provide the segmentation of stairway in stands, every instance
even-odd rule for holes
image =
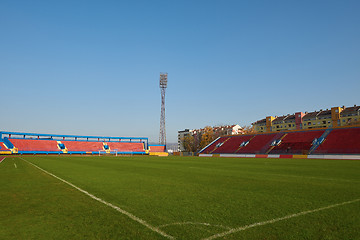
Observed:
[[[261,149],[267,154],[269,154],[274,147],[276,147],[276,145],[272,146],[269,149],[268,146],[270,146],[273,141],[277,140],[281,140],[289,133],[285,133],[281,132],[277,134],[276,135],[266,146],[263,147],[265,148]]]
[[[229,137],[218,146],[216,145],[214,149],[208,153],[210,153],[210,154],[214,152],[215,151],[220,147],[231,138]]]
[[[3,140],[3,142],[7,148],[11,150],[12,148],[13,150],[14,146],[9,140],[6,136]]]
[[[235,153],[239,153],[237,152],[240,151],[244,146],[243,147],[240,143],[239,147],[235,152]],[[247,142],[250,142],[255,136],[255,135],[251,137]],[[246,146],[246,145],[245,144],[245,146]]]
[[[326,138],[332,130],[333,129],[327,129],[322,135],[319,139],[324,139],[319,142],[315,144],[313,144],[313,145],[310,149],[308,154],[312,154],[312,152],[316,150]]]

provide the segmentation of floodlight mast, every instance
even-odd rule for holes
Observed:
[[[164,145],[166,149],[166,137],[165,118],[165,93],[167,86],[168,78],[168,74],[166,73],[160,73],[160,81],[159,85],[161,90],[161,110],[160,125],[159,144]]]

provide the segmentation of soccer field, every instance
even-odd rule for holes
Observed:
[[[0,164],[0,239],[360,239],[360,161],[335,160],[228,158],[135,156],[131,157],[98,156],[8,156]]]

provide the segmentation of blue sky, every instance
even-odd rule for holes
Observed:
[[[158,141],[160,114],[160,90],[158,85],[160,72],[168,72],[169,80],[166,96],[166,125],[168,142],[177,142],[177,130],[221,124],[234,124],[247,125],[266,116],[318,110],[336,106],[360,104],[360,1],[317,0],[307,1],[259,1],[45,1],[4,1],[0,1],[0,83],[1,105],[0,130],[48,133],[120,136],[145,136],[154,142]]]

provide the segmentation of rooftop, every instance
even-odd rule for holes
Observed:
[[[360,106],[358,106],[354,105],[353,107],[349,107],[344,109],[341,113],[342,114],[346,115],[344,114],[346,114],[358,112],[360,111]]]

